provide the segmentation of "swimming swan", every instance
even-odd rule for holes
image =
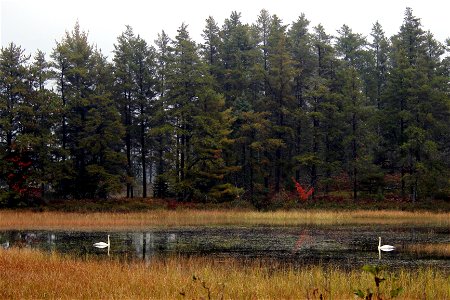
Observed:
[[[379,260],[381,260],[381,251],[392,251],[396,248],[394,246],[390,245],[385,245],[381,246],[381,237],[379,237],[378,254],[379,252]]]
[[[379,241],[378,250],[385,251],[392,251],[396,248],[394,246],[390,245],[385,245],[381,246],[381,237],[379,237]]]
[[[103,248],[110,247],[110,235],[107,236],[107,241],[108,241],[107,243],[103,242],[98,242],[93,244],[93,246],[99,248]]]

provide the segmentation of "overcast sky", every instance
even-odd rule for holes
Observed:
[[[80,0],[74,1],[52,0],[0,0],[1,33],[1,45],[5,46],[11,42],[21,46],[29,53],[33,53],[38,49],[50,54],[55,45],[55,41],[60,41],[66,30],[70,31],[78,19],[81,29],[89,32],[89,40],[100,48],[104,54],[110,56],[117,38],[125,29],[125,25],[131,25],[135,33],[143,37],[148,43],[152,43],[163,29],[171,38],[175,37],[177,28],[184,22],[190,26],[188,28],[192,38],[202,43],[201,34],[208,16],[212,16],[221,27],[223,22],[234,10],[242,13],[242,22],[253,24],[262,8],[268,10],[270,14],[275,14],[282,19],[284,24],[292,24],[303,12],[311,22],[311,27],[321,23],[329,34],[334,34],[343,24],[347,24],[355,32],[369,35],[373,24],[378,20],[384,28],[387,36],[397,33],[402,23],[405,7],[412,7],[415,16],[420,17],[424,30],[430,30],[439,41],[443,42],[450,34],[450,0],[373,0],[369,1],[359,0],[261,0],[257,1],[235,0],[212,1],[200,0],[170,0],[150,1],[128,0],[121,1],[109,0]]]

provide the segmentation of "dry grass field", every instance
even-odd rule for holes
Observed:
[[[407,245],[405,250],[411,252],[419,254],[430,254],[437,255],[445,257],[450,257],[450,243],[446,244],[417,244]]]
[[[47,229],[108,230],[135,229],[153,227],[220,225],[275,225],[328,224],[403,224],[443,226],[450,226],[450,213],[391,211],[387,210],[379,211],[365,210],[343,211],[307,210],[263,212],[232,210],[202,210],[190,209],[168,210],[163,209],[143,212],[116,213],[106,212],[75,213],[61,212],[34,212],[27,210],[22,211],[16,210],[0,210],[0,230],[15,229]]]
[[[296,269],[278,263],[259,261],[244,262],[232,259],[219,260],[205,257],[188,258],[184,257],[156,258],[149,264],[138,262],[122,262],[116,259],[83,259],[55,254],[46,254],[36,250],[12,248],[8,250],[0,250],[0,299],[194,299],[321,299],[355,299],[354,290],[359,289],[365,291],[369,288],[376,291],[373,275],[361,270],[348,271],[331,266],[313,266]],[[0,230],[24,229],[122,230],[155,227],[219,225],[276,225],[327,224],[407,224],[429,226],[450,226],[450,213],[358,210],[348,211],[303,210],[267,212],[232,210],[161,209],[142,212],[117,213],[105,212],[72,213],[64,212],[33,212],[29,210],[0,210]],[[389,291],[401,286],[403,291],[397,299],[450,299],[450,278],[448,272],[433,268],[416,270],[404,270],[383,273],[386,279],[381,286],[382,299],[390,299]],[[419,253],[449,253],[448,245],[429,245],[425,248],[419,245],[406,250]]]
[[[320,294],[325,299],[355,299],[354,290],[359,289],[366,291],[367,287],[375,291],[373,275],[363,271],[346,271],[333,267],[314,266],[297,269],[280,265],[257,262],[244,263],[231,259],[216,261],[209,258],[183,258],[177,257],[153,260],[150,264],[138,263],[124,263],[117,260],[83,260],[26,249],[0,250],[0,299],[224,299],[320,299]],[[397,299],[450,299],[450,277],[439,270],[427,269],[420,269],[413,271],[400,270],[392,273],[385,271],[386,281],[382,282],[380,292],[384,299],[389,299],[389,291],[401,286],[404,290]]]

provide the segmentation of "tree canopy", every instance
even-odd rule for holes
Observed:
[[[296,185],[307,186],[314,197],[346,193],[352,199],[398,197],[415,201],[450,197],[450,53],[449,39],[443,44],[423,29],[420,19],[407,7],[399,33],[387,38],[381,24],[376,21],[369,37],[354,32],[349,25],[343,25],[334,35],[326,32],[320,24],[312,28],[304,13],[291,24],[286,24],[277,16],[263,9],[254,24],[243,24],[240,13],[235,11],[220,25],[211,17],[206,19],[201,44],[191,39],[187,24],[182,24],[173,39],[163,31],[150,45],[129,26],[118,36],[112,58],[108,60],[89,39],[78,23],[58,41],[49,56],[39,51],[32,57],[25,55],[24,49],[13,43],[2,48],[0,54],[0,205],[16,205],[47,197],[68,198],[103,198],[118,195],[129,197],[169,197],[184,201],[218,202],[241,198],[263,208],[279,193],[295,191]]]

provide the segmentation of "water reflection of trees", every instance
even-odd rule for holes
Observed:
[[[62,253],[85,258],[95,258],[102,259],[107,256],[107,252],[93,247],[93,243],[109,234],[111,235],[111,255],[122,261],[143,261],[150,263],[155,256],[162,257],[173,254],[225,256],[242,257],[269,257],[280,260],[291,259],[298,263],[314,263],[318,261],[329,261],[340,265],[371,262],[379,260],[374,236],[384,236],[398,248],[397,252],[381,257],[390,264],[401,266],[411,265],[410,261],[415,258],[420,258],[420,264],[431,264],[433,259],[445,257],[448,250],[439,250],[442,254],[438,254],[436,248],[442,249],[442,244],[448,243],[448,228],[393,228],[389,227],[369,228],[365,227],[311,228],[303,227],[301,228],[231,228],[169,229],[156,229],[142,232],[112,232],[24,231],[16,230],[0,232],[0,249],[17,248],[35,248],[45,251]],[[426,252],[408,248],[412,244],[428,245],[433,243],[433,249]]]
[[[140,232],[131,234],[132,246],[137,259],[143,260],[149,262],[157,253],[169,251],[173,250],[175,244],[178,236],[174,233],[169,233],[157,234],[153,232]]]

